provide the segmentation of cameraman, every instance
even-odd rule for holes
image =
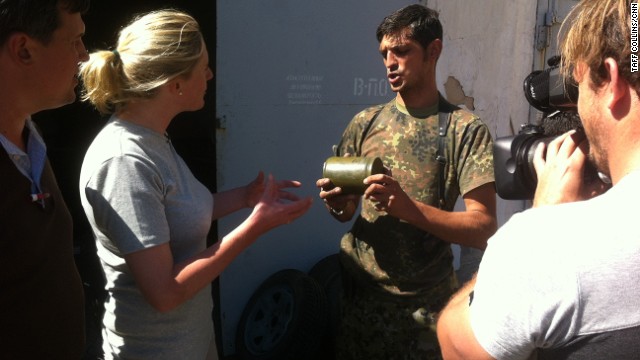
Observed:
[[[640,198],[640,74],[631,70],[631,5],[629,0],[581,0],[562,26],[568,28],[562,46],[562,68],[565,79],[571,77],[577,81],[579,90],[578,109],[587,139],[572,130],[548,145],[545,157],[543,148],[536,149],[535,166],[539,180],[532,209],[516,215],[491,238],[476,277],[455,294],[441,314],[438,323],[438,336],[445,359],[573,359],[636,359],[640,351],[640,312],[638,308],[640,293],[640,233],[637,214],[631,210]],[[611,179],[613,187],[601,196],[589,186],[585,186],[582,174],[589,158],[600,172]]]

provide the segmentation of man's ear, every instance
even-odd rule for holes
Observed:
[[[27,62],[31,59],[31,55],[28,49],[26,48],[21,48],[18,53],[18,57],[22,60],[26,62]]]
[[[10,35],[7,43],[8,49],[10,53],[11,58],[18,62],[25,64],[29,64],[32,60],[32,56],[30,46],[33,40],[24,33],[15,33]]]
[[[427,48],[427,55],[429,59],[431,59],[438,60],[441,54],[443,46],[442,45],[442,41],[439,39],[434,39],[429,45]]]
[[[628,84],[625,79],[620,76],[617,62],[612,58],[606,58],[603,63],[603,64],[607,71],[609,79],[603,90],[607,91],[606,98],[608,109],[612,110],[612,111],[629,100],[630,93]]]

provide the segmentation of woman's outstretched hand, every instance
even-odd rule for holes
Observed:
[[[312,203],[311,197],[302,198],[284,189],[291,188],[297,188],[301,186],[301,182],[290,180],[282,180],[276,181],[272,175],[269,175],[266,182],[261,196],[255,205],[251,216],[253,225],[259,228],[261,233],[263,233],[281,225],[290,223],[307,212]],[[260,174],[254,181],[254,182],[260,178]]]

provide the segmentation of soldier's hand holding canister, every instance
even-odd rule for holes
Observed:
[[[361,196],[368,186],[363,181],[372,174],[378,174],[386,172],[382,161],[378,158],[355,157],[345,156],[343,157],[331,157],[326,160],[323,167],[323,178],[319,179],[316,184],[321,190],[319,196],[325,203],[331,214],[337,219],[344,222],[349,220],[353,217]]]

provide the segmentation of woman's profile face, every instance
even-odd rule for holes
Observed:
[[[213,73],[209,66],[209,55],[205,45],[203,43],[204,50],[200,58],[189,75],[187,75],[181,83],[181,89],[185,102],[185,111],[193,111],[201,109],[204,105],[204,98],[207,88],[207,82],[213,78]]]

